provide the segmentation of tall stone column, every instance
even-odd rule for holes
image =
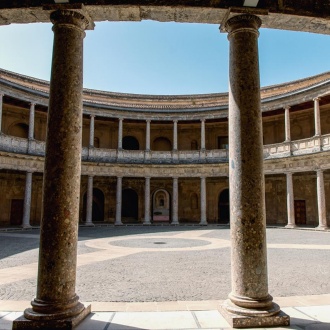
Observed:
[[[90,115],[90,130],[89,143],[89,147],[94,147],[94,140],[95,124],[95,115]]]
[[[32,193],[32,172],[27,171],[29,172],[26,173],[26,180],[25,191],[24,204],[23,215],[22,226],[23,228],[27,228],[31,227],[30,222],[31,199]]]
[[[206,206],[206,178],[204,177],[199,178],[202,180],[200,181],[201,187],[200,185],[201,193],[201,204],[200,202],[201,208],[201,216],[200,225],[207,225],[207,221]]]
[[[30,108],[29,123],[29,127],[28,138],[29,140],[33,140],[34,138],[34,133],[35,115],[35,103],[31,103]]]
[[[146,120],[146,151],[150,151],[150,126],[151,122],[150,120]]]
[[[2,119],[3,103],[3,98],[4,94],[2,93],[0,93],[0,135],[2,132]]]
[[[177,120],[174,120],[173,123],[173,151],[177,151],[178,147],[177,130]]]
[[[205,119],[201,119],[201,150],[205,150]]]
[[[290,172],[287,172],[286,175],[287,195],[287,209],[288,223],[286,226],[286,228],[295,228],[296,226],[295,222],[294,203],[294,198],[293,183],[293,179],[292,175],[294,175]]]
[[[317,196],[318,214],[319,224],[317,228],[317,229],[324,230],[328,228],[327,224],[326,213],[325,188],[324,190],[324,175],[323,170],[319,169],[316,171],[317,175]]]
[[[86,308],[83,304],[79,302],[79,298],[75,292],[76,278],[80,184],[81,172],[82,118],[83,59],[83,41],[86,27],[94,25],[81,12],[69,10],[60,9],[51,13],[50,18],[53,23],[54,40],[47,123],[47,129],[46,152],[44,170],[42,219],[41,224],[37,292],[36,297],[32,302],[32,308],[24,310],[24,316],[14,322],[13,329],[71,329],[81,321],[90,311],[90,306]]]
[[[314,113],[315,131],[315,136],[320,136],[321,134],[321,126],[320,115],[320,111],[319,104],[320,98],[317,97],[313,99],[314,103]]]
[[[288,318],[281,315],[279,306],[272,302],[272,298],[268,292],[266,232],[264,189],[263,154],[260,88],[258,54],[258,30],[262,21],[256,16],[248,14],[242,14],[230,18],[225,25],[230,45],[229,82],[229,158],[231,241],[232,245],[231,256],[232,292],[222,306],[222,311],[225,317],[232,327],[262,327],[289,324]]]
[[[173,187],[172,206],[172,220],[171,224],[173,225],[177,225],[179,224],[178,217],[178,179],[179,178],[175,177],[173,179]]]
[[[285,142],[290,142],[291,140],[290,122],[290,111],[289,113],[290,108],[291,107],[287,106],[284,108],[285,112]]]
[[[116,196],[116,212],[115,225],[123,225],[121,217],[122,205],[122,177],[117,177],[117,181]]]
[[[143,224],[146,225],[150,225],[151,221],[150,223],[150,177],[146,177],[145,180],[145,215]]]
[[[86,207],[86,223],[84,223],[88,226],[93,226],[92,219],[93,198],[93,176],[88,176],[87,192]]]
[[[123,130],[123,118],[119,118],[118,135],[118,150],[122,150],[122,146]]]

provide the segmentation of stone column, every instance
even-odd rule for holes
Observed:
[[[123,225],[121,218],[122,204],[122,177],[117,177],[117,181],[116,200],[116,212],[115,225]]]
[[[2,93],[0,93],[0,135],[2,132],[2,118],[3,102],[3,98],[4,94]]]
[[[293,179],[292,175],[294,175],[290,172],[288,172],[286,173],[287,193],[287,209],[288,223],[286,226],[286,228],[294,228],[296,227],[295,222],[294,203],[294,198],[293,183]]]
[[[325,191],[324,186],[324,177],[323,170],[319,169],[316,171],[317,175],[317,194],[318,214],[319,224],[317,228],[317,229],[324,230],[328,228],[327,226],[326,211]]]
[[[93,198],[93,176],[88,176],[87,192],[86,207],[86,222],[85,224],[89,226],[93,226],[92,220],[92,216]]]
[[[205,150],[205,119],[201,119],[201,150]]]
[[[146,151],[150,151],[150,125],[151,121],[150,120],[146,120]]]
[[[22,226],[23,228],[27,228],[31,227],[30,222],[31,199],[32,193],[32,172],[28,171],[26,174],[26,178],[25,193],[24,202],[23,217]]]
[[[314,112],[315,130],[315,136],[320,136],[321,134],[321,126],[320,115],[320,111],[319,104],[320,98],[317,97],[313,99],[314,103]]]
[[[143,224],[145,225],[149,225],[151,224],[150,219],[150,177],[146,177],[145,180],[145,216]]]
[[[177,151],[178,147],[177,134],[177,120],[174,120],[173,123],[173,151]]]
[[[36,298],[32,302],[32,308],[26,309],[23,317],[14,322],[13,329],[70,329],[77,325],[90,311],[90,306],[86,308],[80,301],[75,292],[76,278],[80,184],[81,174],[82,114],[83,64],[83,41],[86,27],[94,25],[81,12],[61,9],[51,13],[50,18],[53,24],[54,40],[47,123],[47,129],[46,152],[44,170],[42,219],[41,223],[38,277]]]
[[[263,152],[259,69],[258,56],[258,30],[262,21],[256,16],[248,14],[243,14],[232,17],[226,22],[225,27],[230,45],[229,82],[229,158],[231,241],[232,245],[231,256],[232,292],[222,306],[222,311],[229,324],[233,327],[263,327],[289,324],[289,319],[281,317],[279,306],[272,302],[273,298],[268,293],[266,236],[266,225],[264,191]]]
[[[204,177],[199,178],[202,180],[200,181],[201,187],[201,203],[200,201],[201,209],[201,216],[200,225],[207,225],[207,221],[206,206],[206,178]]]
[[[29,140],[33,140],[34,138],[34,131],[35,113],[35,103],[31,103],[30,108],[29,123],[29,127],[28,138]]]
[[[94,138],[95,122],[95,115],[90,115],[90,130],[89,143],[89,147],[94,147]]]
[[[290,142],[291,140],[290,123],[290,111],[289,113],[290,108],[291,107],[287,106],[283,109],[285,109],[285,142]]]
[[[118,150],[122,150],[122,144],[123,128],[123,119],[121,118],[119,118],[118,134]]]
[[[173,225],[177,225],[179,224],[178,217],[178,179],[179,178],[175,177],[173,179],[173,187],[172,206],[172,220],[171,224]]]

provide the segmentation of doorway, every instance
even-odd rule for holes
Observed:
[[[227,224],[230,222],[230,213],[229,194],[229,189],[225,189],[219,194],[218,203],[218,223]]]
[[[138,195],[135,190],[131,189],[132,188],[127,188],[122,191],[122,213],[121,211],[122,217],[122,221],[125,222],[137,222],[138,220]]]

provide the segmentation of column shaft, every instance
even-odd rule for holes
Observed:
[[[315,136],[320,136],[321,134],[321,122],[320,117],[319,98],[315,98],[313,99],[314,103],[314,112],[315,130]]]
[[[35,114],[35,104],[33,103],[31,103],[30,108],[29,122],[29,126],[28,139],[30,140],[34,139],[34,132]]]
[[[201,121],[201,150],[205,150],[205,121],[203,118]]]
[[[121,213],[122,209],[122,177],[117,177],[117,181],[116,198],[116,212],[115,225],[122,225]]]
[[[146,123],[146,151],[150,151],[150,120],[147,120]]]
[[[177,131],[177,122],[175,119],[173,122],[173,149],[175,152],[178,148]]]
[[[173,179],[173,187],[172,206],[172,220],[171,224],[174,225],[175,225],[179,224],[178,217],[178,179],[179,178],[175,177]]]
[[[326,208],[325,194],[324,183],[324,174],[322,170],[317,170],[317,198],[318,204],[317,202],[318,208],[318,216],[319,222],[318,229],[323,229],[321,230],[327,229]]]
[[[290,142],[291,140],[290,123],[290,113],[289,111],[290,107],[285,107],[285,142]]]
[[[2,132],[2,120],[3,104],[3,98],[4,94],[2,93],[0,93],[0,135]]]
[[[90,130],[89,145],[90,147],[94,147],[94,138],[95,122],[95,117],[96,116],[92,115],[90,117]]]
[[[92,220],[93,220],[92,217],[93,199],[93,176],[88,176],[87,192],[86,209],[86,225],[93,225]]]
[[[26,175],[25,195],[24,201],[23,218],[22,224],[23,228],[29,228],[30,226],[30,214],[31,206],[32,186],[32,172],[27,172]]]
[[[122,146],[123,130],[123,119],[121,118],[119,118],[118,135],[118,150],[122,150]]]
[[[151,223],[150,220],[150,177],[146,177],[145,180],[145,212],[144,223],[142,223],[147,225]]]
[[[291,172],[287,172],[289,173],[286,173],[287,194],[287,209],[288,223],[286,227],[288,228],[292,228],[296,227],[295,222],[294,204],[294,200],[293,181],[293,177]]]
[[[205,177],[201,177],[201,183],[200,181],[201,187],[200,185],[201,193],[201,203],[200,201],[201,209],[201,216],[200,225],[207,225],[207,221],[206,206],[206,179]]]

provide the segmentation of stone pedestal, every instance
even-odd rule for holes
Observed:
[[[81,321],[90,311],[90,307],[86,307],[81,303],[75,292],[76,276],[78,227],[81,163],[82,127],[83,52],[83,39],[85,35],[84,31],[90,23],[83,14],[75,10],[68,10],[60,9],[51,13],[51,21],[53,22],[54,42],[47,127],[47,135],[43,190],[43,217],[41,223],[37,292],[36,297],[31,303],[32,307],[25,310],[24,316],[13,322],[13,329],[71,329]]]
[[[280,309],[278,305],[272,302],[272,298],[268,292],[267,263],[266,228],[264,189],[263,152],[260,89],[258,55],[258,30],[262,21],[254,15],[244,14],[233,17],[226,22],[225,28],[230,42],[229,89],[229,159],[231,240],[232,244],[231,255],[232,290],[228,299],[221,307],[224,316],[231,326],[243,328],[247,327],[289,325],[289,317],[280,313]]]

